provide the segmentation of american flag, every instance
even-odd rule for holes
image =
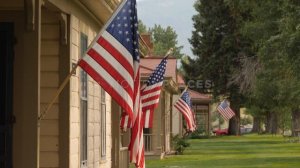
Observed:
[[[167,57],[165,57],[156,68],[154,72],[152,73],[144,86],[141,90],[141,94],[142,106],[144,125],[144,128],[152,128],[153,121],[153,117],[154,109],[158,106],[159,102],[160,94],[162,85],[163,85],[164,76],[166,68],[167,61]]]
[[[129,0],[123,2],[123,3],[111,19],[105,26],[105,27],[97,36],[90,46],[85,55],[79,62],[79,66],[89,74],[93,79],[99,83],[106,92],[110,94],[115,101],[120,105],[129,116],[129,117],[133,119],[134,115],[133,105],[134,107],[134,91],[136,88],[134,81],[138,76],[139,64],[138,35],[138,29],[136,8],[136,4],[134,0]]]
[[[225,100],[223,100],[217,108],[217,109],[224,119],[227,120],[231,119],[234,115],[235,117],[235,115],[234,111],[230,108],[229,103]]]
[[[192,110],[191,100],[189,94],[187,90],[184,90],[180,98],[176,101],[175,105],[174,105],[176,109],[177,109],[181,112],[184,117],[185,120],[187,124],[187,130],[191,132],[195,131],[196,129],[196,123],[194,113]]]
[[[140,76],[138,40],[138,22],[136,6],[136,0],[124,0],[108,22],[100,32],[91,44],[84,57],[79,61],[78,65],[84,70],[97,82],[98,82],[105,91],[110,94],[113,99],[121,106],[123,110],[128,116],[131,122],[134,123],[131,140],[132,144],[130,150],[131,163],[136,163],[136,166],[144,165],[143,150],[143,132],[139,125],[141,124]]]

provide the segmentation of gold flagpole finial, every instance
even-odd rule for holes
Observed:
[[[164,58],[165,58],[172,54],[173,52],[173,48],[170,48],[166,54]]]

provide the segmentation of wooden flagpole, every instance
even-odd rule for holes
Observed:
[[[64,80],[62,84],[59,87],[55,94],[55,95],[51,101],[47,106],[45,110],[42,112],[41,112],[39,117],[38,118],[39,121],[43,119],[46,114],[48,113],[52,106],[55,102],[62,91],[63,89],[69,81],[73,73],[75,73],[76,70],[78,66],[78,62],[72,69],[70,73],[68,75]]]

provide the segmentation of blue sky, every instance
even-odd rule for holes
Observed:
[[[164,27],[171,26],[176,32],[178,36],[178,44],[184,46],[182,53],[192,56],[192,54],[188,40],[191,36],[191,31],[193,30],[193,26],[192,17],[196,12],[193,6],[196,0],[137,0],[137,4],[138,16],[141,21],[148,27],[152,27],[156,24],[160,25]]]

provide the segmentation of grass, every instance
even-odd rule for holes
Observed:
[[[184,151],[184,155],[177,155],[169,156],[162,160],[146,160],[146,167],[149,168],[217,168],[295,168],[300,167],[300,143],[295,143],[287,142],[282,136],[258,135],[250,134],[252,135],[236,136],[228,136],[206,139],[195,139],[189,140],[191,146]]]

